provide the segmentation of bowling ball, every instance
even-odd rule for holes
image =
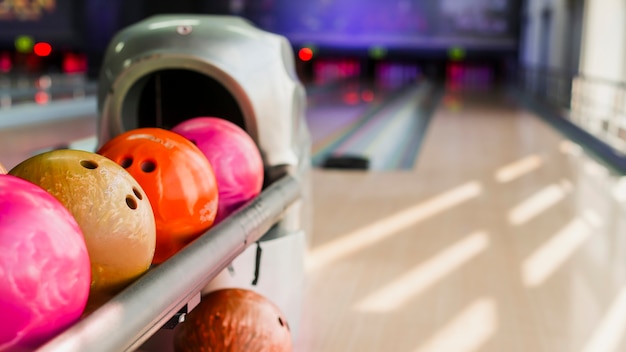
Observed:
[[[90,256],[92,275],[91,291],[87,310],[95,308],[118,292],[149,269],[154,254],[156,238],[154,216],[148,200],[141,187],[128,172],[112,161],[100,155],[84,151],[72,150],[55,150],[37,155],[22,162],[9,171],[9,173],[35,183],[49,192],[68,208],[82,229]]]
[[[177,326],[174,335],[175,352],[225,351],[236,352],[259,352],[263,351],[280,352],[293,351],[292,342],[290,330],[285,317],[275,305],[263,296],[253,291],[241,289],[223,289],[209,293],[203,298],[200,304],[189,313],[185,322]]]
[[[173,132],[158,128],[140,128],[123,133],[113,138],[100,148],[99,153],[115,161],[127,170],[142,185],[152,206],[156,220],[157,243],[153,263],[158,265],[169,258],[194,239],[211,227],[214,221],[218,205],[218,193],[216,180],[211,164],[198,148],[185,138]]]
[[[180,134],[196,144],[208,159],[213,167],[216,175],[219,193],[219,204],[215,223],[218,223],[242,205],[259,194],[263,184],[263,161],[260,153],[254,141],[242,128],[227,120],[211,117],[199,117],[182,122],[171,130]]]
[[[41,188],[29,182],[10,175],[0,175],[0,351],[21,351],[34,349],[78,320],[83,312],[88,298],[90,282],[90,267],[88,253],[81,229],[71,214],[58,200]]]
[[[7,172],[6,168],[1,164],[0,165],[0,174],[6,174]]]

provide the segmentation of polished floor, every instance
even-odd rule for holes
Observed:
[[[446,90],[430,117],[416,111],[422,88],[413,87],[396,96],[396,91],[367,87],[345,88],[342,95],[323,90],[311,98],[308,119],[318,160],[331,151],[360,152],[359,145],[381,166],[369,171],[315,169],[313,173],[314,199],[314,221],[307,258],[307,291],[304,320],[296,351],[312,352],[375,351],[452,351],[547,351],[626,351],[626,179],[612,173],[582,149],[519,105],[514,97],[501,90]],[[9,167],[44,149],[68,145],[88,149],[93,146],[97,120],[91,115],[68,120],[0,130],[0,161]],[[409,163],[400,159],[387,163],[389,139],[421,126],[424,138],[417,144],[398,144],[404,156],[413,156]],[[395,96],[397,104],[387,106],[398,114],[380,115],[371,108]]]
[[[314,174],[314,227],[308,263],[307,325],[299,346],[300,351],[626,351],[626,179],[617,177],[537,117],[519,107],[512,97],[502,92],[448,92],[436,110],[413,170],[378,172],[316,170]]]

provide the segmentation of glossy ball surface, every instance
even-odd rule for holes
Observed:
[[[154,263],[159,264],[171,257],[191,241],[211,227],[214,222],[218,205],[218,189],[212,166],[207,159],[195,145],[180,135],[170,131],[158,128],[141,128],[122,133],[109,141],[97,152],[115,161],[126,169],[143,187],[152,206],[156,219],[157,241]]]
[[[58,200],[41,188],[29,182],[10,175],[0,175],[0,351],[31,350],[60,332],[79,319],[85,307],[89,293],[90,279],[90,264],[86,244],[79,226],[71,214]]]
[[[154,217],[150,204],[141,187],[128,172],[112,161],[98,154],[75,150],[55,150],[37,155],[24,161],[9,171],[9,173],[34,183],[45,189],[67,207],[82,229],[90,256],[92,273],[92,280],[89,307],[97,306],[118,292],[148,270],[154,255],[156,238]]]
[[[180,134],[197,145],[213,166],[217,181],[219,193],[219,207],[217,212],[216,223],[218,223],[237,209],[260,193],[263,185],[264,167],[260,152],[252,138],[241,128],[228,120],[212,117],[198,117],[183,122],[174,127],[172,131]]]
[[[285,317],[275,305],[263,296],[253,291],[241,289],[223,289],[209,293],[203,297],[201,303],[189,313],[185,322],[176,327],[174,340],[176,352],[206,352],[210,351],[249,352],[289,352],[293,350],[290,330]]]

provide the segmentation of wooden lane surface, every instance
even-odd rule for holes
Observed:
[[[536,117],[518,107],[504,93],[448,94],[434,116],[413,172],[353,172],[314,170],[314,228],[307,260],[308,282],[304,330],[297,347],[302,351],[626,351],[624,335],[626,331],[626,218],[625,213],[626,181],[614,175]]]
[[[12,168],[20,162],[47,149],[65,146],[69,146],[77,140],[94,139],[97,131],[97,120],[95,116],[85,116],[76,118],[66,119],[59,121],[52,121],[31,125],[0,129],[0,163],[4,164],[8,168]]]

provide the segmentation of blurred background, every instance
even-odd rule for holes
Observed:
[[[626,2],[622,0],[139,0],[0,0],[0,160],[8,168],[39,151],[60,147],[95,149],[97,83],[104,51],[116,31],[155,14],[197,13],[241,16],[262,29],[285,36],[292,45],[297,72],[307,91],[306,119],[312,138],[313,230],[307,259],[307,300],[304,326],[297,345],[303,351],[626,351],[626,99]]]
[[[521,0],[455,1],[415,1],[405,0],[386,2],[373,0],[353,1],[221,0],[217,1],[183,0],[174,2],[162,1],[47,0],[43,1],[7,1],[0,2],[2,72],[57,72],[61,73],[86,72],[95,77],[101,64],[100,58],[113,34],[120,29],[152,15],[166,13],[203,13],[236,15],[245,17],[262,29],[285,35],[297,49],[307,47],[316,54],[310,60],[334,57],[342,57],[360,62],[365,75],[374,73],[376,64],[368,65],[368,61],[403,60],[423,66],[433,74],[443,76],[442,63],[445,59],[482,58],[498,75],[507,66],[517,62],[521,24],[523,20]],[[581,23],[583,14],[570,13],[574,4],[564,4],[554,9],[556,21],[551,26],[549,16],[544,27],[532,30],[558,35],[572,23]],[[552,56],[567,56],[560,49],[572,54],[576,47],[558,49]],[[550,42],[543,43],[539,48],[550,49]],[[542,60],[548,60],[548,52],[540,54]],[[538,65],[547,65],[549,61],[540,61]],[[536,15],[529,12],[528,19]]]
[[[124,2],[120,0],[2,0],[0,5],[0,106],[6,107],[24,100],[40,102],[94,92],[95,86],[89,83],[97,79],[106,45],[118,30],[149,16],[166,13],[198,13],[242,16],[262,29],[286,36],[292,44],[298,61],[298,73],[305,84],[346,78],[377,79],[393,77],[411,80],[425,77],[447,83],[514,83],[564,109],[573,121],[615,147],[622,148],[621,137],[611,136],[604,111],[615,110],[612,105],[623,90],[617,86],[625,79],[623,5],[617,1],[549,0],[442,0],[353,1],[349,0],[293,1],[283,0],[218,0],[142,1]],[[577,116],[576,103],[586,99],[586,117]],[[51,95],[33,92],[32,88],[50,88],[52,81],[57,85]],[[69,86],[82,86],[73,94]]]

